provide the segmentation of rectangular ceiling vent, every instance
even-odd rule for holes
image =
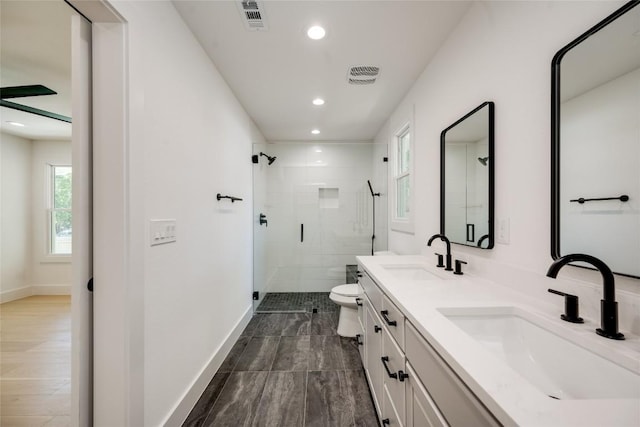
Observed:
[[[249,31],[264,31],[268,30],[268,27],[264,10],[264,7],[261,1],[253,0],[242,0],[237,2],[237,5],[242,15],[245,28]]]
[[[348,76],[348,83],[355,85],[366,85],[375,83],[380,71],[379,67],[371,66],[354,66],[349,69]]]

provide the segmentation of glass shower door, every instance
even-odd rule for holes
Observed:
[[[355,265],[357,255],[369,255],[371,251],[372,219],[372,200],[366,180],[371,180],[386,193],[386,163],[379,162],[384,170],[384,186],[374,174],[374,144],[352,144],[330,143],[310,145],[306,144],[263,144],[254,146],[254,153],[259,155],[259,163],[254,165],[254,291],[258,292],[255,308],[262,303],[265,295],[269,293],[269,300],[278,296],[286,306],[287,300],[304,306],[291,307],[291,311],[306,309],[314,298],[326,299],[332,287],[348,282],[347,271]],[[385,225],[378,225],[376,233],[383,237],[376,242],[386,248],[386,196],[382,207],[381,200],[376,200],[377,208],[376,214]],[[262,152],[276,158],[270,165]],[[260,213],[269,224],[259,225]],[[269,310],[269,305],[261,304],[258,311]],[[277,311],[289,311],[281,306]]]

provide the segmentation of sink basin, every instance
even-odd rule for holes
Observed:
[[[489,308],[475,307],[465,308],[439,308],[443,315],[492,353],[521,375],[533,385],[552,398],[564,400],[579,399],[616,399],[623,398],[640,399],[640,375],[588,349],[574,343],[560,334],[553,332],[553,322],[544,325],[547,321],[517,307],[493,307]]]
[[[417,265],[382,265],[382,267],[396,278],[406,280],[436,280],[441,278],[438,275],[434,274],[427,270],[423,266]]]

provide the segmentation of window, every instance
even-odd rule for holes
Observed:
[[[396,220],[409,220],[411,200],[410,199],[410,161],[411,151],[410,128],[407,126],[402,129],[400,133],[396,135],[396,164],[394,177],[396,193],[395,202],[395,212],[394,216]]]
[[[72,251],[72,170],[71,166],[63,166],[49,165],[50,173],[48,221],[49,239],[48,251],[50,255],[70,255]]]

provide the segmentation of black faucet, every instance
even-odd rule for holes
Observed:
[[[547,272],[547,277],[556,278],[558,273],[561,268],[569,263],[578,261],[590,264],[596,268],[601,274],[603,278],[603,298],[601,301],[601,328],[596,329],[597,334],[611,339],[624,340],[624,335],[618,331],[618,316],[617,303],[615,300],[615,279],[611,270],[604,262],[597,258],[586,254],[570,254],[559,258],[552,263]]]
[[[435,234],[428,240],[427,245],[427,246],[431,246],[432,242],[437,238],[441,239],[442,240],[446,243],[446,250],[447,248],[446,257],[446,265],[445,270],[448,271],[453,271],[452,264],[451,248],[451,244],[448,238],[443,234]]]

